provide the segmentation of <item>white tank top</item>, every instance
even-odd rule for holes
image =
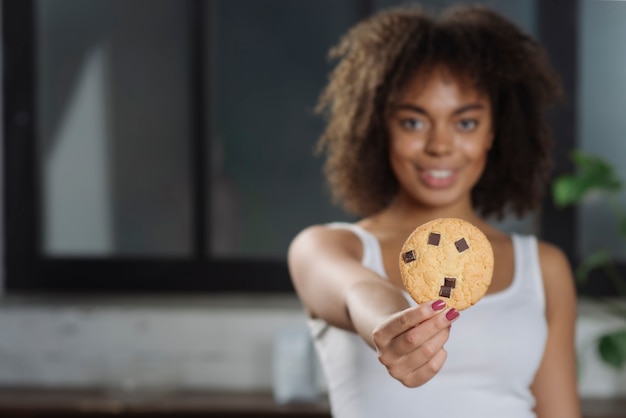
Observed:
[[[438,374],[425,384],[417,388],[407,388],[389,375],[385,367],[378,361],[376,353],[357,334],[334,327],[319,319],[309,319],[309,325],[325,375],[333,418],[356,418],[429,417],[436,416],[472,418],[524,418],[537,417],[533,411],[535,400],[529,388],[541,361],[547,336],[547,325],[545,317],[545,299],[539,263],[536,237],[512,234],[515,265],[513,281],[507,289],[484,297],[479,303],[464,311],[454,324],[445,347],[448,354],[446,362]],[[329,227],[349,229],[359,237],[363,245],[362,264],[386,279],[379,241],[372,234],[357,225],[345,223],[332,223]],[[415,304],[406,293],[411,304]]]

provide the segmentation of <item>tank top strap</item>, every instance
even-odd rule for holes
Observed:
[[[512,234],[512,238],[514,242],[515,260],[518,277],[521,286],[525,287],[536,295],[541,306],[545,311],[545,293],[543,279],[541,271],[538,249],[538,242],[536,237],[532,235],[528,235]]]
[[[344,229],[353,232],[361,241],[363,249],[362,259],[361,261],[363,265],[383,277],[386,277],[380,244],[377,238],[373,234],[356,224],[345,222],[334,222],[326,224],[327,227],[335,229]]]

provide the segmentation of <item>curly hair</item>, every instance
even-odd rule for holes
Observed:
[[[316,110],[326,116],[327,124],[318,144],[318,151],[326,153],[324,171],[335,202],[340,203],[347,212],[360,216],[368,216],[386,208],[398,190],[398,183],[389,163],[388,134],[385,120],[390,106],[416,71],[438,65],[444,67],[457,77],[469,79],[480,93],[487,94],[491,102],[494,138],[483,174],[471,194],[475,211],[486,217],[493,216],[500,218],[508,211],[520,216],[538,207],[551,169],[551,134],[544,117],[545,108],[562,96],[559,78],[548,62],[547,54],[539,44],[515,25],[495,12],[481,6],[454,6],[435,19],[418,5],[381,11],[352,28],[329,53],[329,59],[339,59],[319,100]]]

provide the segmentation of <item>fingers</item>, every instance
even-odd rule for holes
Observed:
[[[446,309],[440,314],[436,314],[430,318],[396,336],[393,340],[389,342],[389,351],[398,356],[405,355],[413,351],[418,347],[420,347],[437,334],[444,330],[448,330],[451,324],[460,314],[454,309]]]
[[[443,349],[441,349],[426,363],[422,366],[398,379],[403,384],[408,387],[417,387],[427,382],[439,372],[443,366],[447,357],[447,352]]]
[[[393,339],[419,324],[441,312],[445,307],[445,301],[439,300],[422,304],[416,307],[409,308],[393,315],[373,332],[373,338],[376,345],[382,345]]]
[[[410,382],[417,377],[429,375],[429,378],[437,372],[444,363],[438,360],[443,360],[442,353],[445,353],[444,346],[448,339],[450,331],[448,327],[436,333],[436,334],[429,339],[425,341],[418,347],[402,356],[395,356],[392,362],[388,362],[387,367],[389,373],[394,377],[407,385],[406,380]]]
[[[433,303],[423,304],[418,307],[405,310],[391,317],[374,332],[374,340],[378,353],[379,360],[386,366],[389,373],[404,384],[411,387],[418,386],[424,383],[434,376],[442,367],[447,355],[443,347],[448,339],[450,331],[450,324],[458,318],[459,312],[454,309],[445,309],[445,303],[438,301]]]

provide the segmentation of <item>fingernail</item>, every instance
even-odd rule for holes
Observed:
[[[443,309],[446,305],[445,301],[441,300],[438,300],[434,302],[431,304],[433,310],[437,311]]]
[[[446,318],[451,321],[458,317],[459,316],[459,312],[455,309],[453,308],[446,313]]]

